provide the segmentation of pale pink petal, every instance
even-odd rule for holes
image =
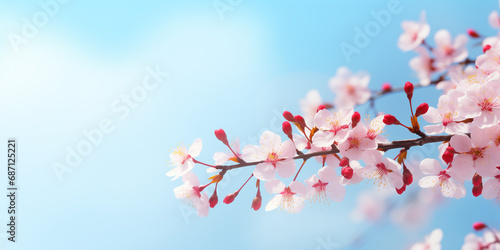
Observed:
[[[330,199],[336,202],[341,202],[344,198],[346,191],[345,187],[337,183],[329,183],[326,187],[327,194]]]
[[[266,149],[267,152],[271,151],[275,152],[279,150],[281,146],[281,137],[278,135],[274,133],[269,131],[265,131],[261,136],[260,138],[260,142],[259,142],[262,147]]]
[[[223,152],[215,152],[213,158],[215,162],[215,165],[221,165],[227,162],[227,161],[233,156]]]
[[[268,181],[264,183],[265,188],[268,193],[281,193],[286,187],[284,183],[277,179],[273,179],[275,180]]]
[[[257,164],[253,173],[256,178],[263,181],[269,181],[274,179],[276,175],[276,170],[274,166],[270,163],[266,162],[258,164]]]
[[[296,181],[292,181],[289,186],[291,191],[294,193],[298,194],[300,196],[305,197],[307,194],[307,188],[303,183]]]
[[[435,185],[439,185],[440,181],[438,176],[434,176],[434,175],[432,176],[427,176],[422,178],[418,183],[420,187],[425,188],[431,188],[437,186]]]
[[[273,210],[278,207],[281,202],[282,198],[282,195],[276,195],[268,202],[265,208],[265,211],[269,211]]]
[[[438,160],[434,159],[426,158],[420,163],[420,167],[421,171],[425,174],[432,175],[437,175],[443,170]]]
[[[490,179],[484,183],[483,190],[482,194],[485,199],[489,199],[500,198],[500,179],[496,178],[492,178]]]
[[[296,165],[294,160],[292,159],[286,159],[288,160],[280,161],[276,164],[276,169],[278,173],[279,176],[283,178],[288,178],[294,175]]]
[[[196,157],[199,156],[200,153],[202,148],[202,142],[201,138],[197,138],[190,147],[188,152],[192,157]]]
[[[337,175],[337,174],[334,167],[330,166],[326,166],[326,167],[321,168],[318,172],[319,179],[323,182],[327,182],[328,183],[332,181]]]
[[[318,178],[316,174],[313,175],[309,178],[305,180],[305,183],[310,187],[311,187],[318,182],[319,179]]]
[[[453,136],[450,141],[450,145],[455,149],[455,151],[462,153],[463,152],[469,152],[472,146],[471,144],[471,140],[467,135],[463,134],[457,134]]]
[[[293,158],[296,153],[296,149],[294,143],[290,140],[288,140],[282,143],[281,142],[281,147],[279,153],[278,153],[280,158]]]
[[[261,147],[254,145],[247,145],[242,149],[242,153],[241,158],[242,156],[243,160],[250,162],[255,161],[261,161],[266,159],[267,157]]]

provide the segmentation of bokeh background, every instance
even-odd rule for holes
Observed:
[[[226,205],[221,202],[225,195],[234,192],[252,172],[252,168],[229,173],[219,191],[219,203],[206,218],[199,218],[193,210],[174,198],[173,188],[182,184],[181,180],[171,181],[167,176],[169,155],[173,148],[183,143],[189,145],[195,138],[202,138],[204,146],[199,159],[212,164],[212,153],[226,149],[212,134],[215,129],[224,128],[230,138],[239,137],[244,143],[256,143],[265,129],[280,133],[283,109],[300,113],[299,102],[311,88],[319,90],[324,101],[332,102],[334,95],[328,88],[328,81],[340,66],[347,66],[354,71],[363,70],[371,74],[371,89],[379,89],[384,81],[400,87],[406,81],[418,81],[407,62],[416,54],[401,52],[396,46],[401,20],[418,20],[422,10],[426,11],[431,30],[430,41],[437,30],[447,28],[454,36],[471,27],[486,35],[497,35],[487,22],[488,13],[499,8],[497,1],[398,1],[402,9],[366,46],[348,60],[339,49],[342,42],[353,44],[356,26],[362,28],[375,18],[370,13],[387,9],[388,1],[259,1],[237,0],[169,1],[27,1],[0,0],[0,125],[1,151],[6,152],[6,139],[13,137],[18,138],[18,200],[18,234],[16,243],[7,242],[5,233],[7,226],[0,226],[0,249],[403,249],[422,239],[435,228],[443,228],[443,249],[459,249],[474,221],[483,221],[499,228],[498,202],[472,197],[469,185],[466,198],[441,202],[420,224],[409,229],[383,218],[376,223],[353,221],[351,215],[361,191],[373,188],[371,181],[348,187],[344,203],[308,204],[301,213],[253,211],[250,206],[256,191],[252,183],[245,187],[232,205]],[[73,168],[65,162],[68,153],[86,140],[84,132],[97,129],[103,120],[113,127]],[[410,116],[403,95],[391,95],[379,100],[376,105],[379,111]],[[150,68],[169,73],[161,77],[158,86],[144,92],[127,107],[125,97],[137,92]],[[416,91],[416,102],[426,101],[435,106],[440,93],[430,88]],[[35,19],[38,23],[19,44],[12,43],[13,36],[21,36],[27,24]],[[398,128],[389,127],[385,129],[391,140],[412,136]],[[6,195],[0,197],[0,223],[8,223]],[[317,170],[318,164],[310,162],[298,178],[304,180]],[[414,150],[422,157],[437,157],[435,147]],[[0,188],[7,187],[6,167],[0,173]],[[195,171],[201,179],[209,177],[204,167],[197,166]],[[57,175],[53,168],[65,164],[67,172]],[[373,115],[366,105],[357,109],[364,115]],[[396,199],[396,204],[412,197],[408,192]],[[471,57],[475,57],[482,48],[470,46]],[[40,12],[47,12],[44,3],[54,3],[44,17]],[[264,193],[264,205],[272,196]],[[362,240],[352,240],[362,234]]]

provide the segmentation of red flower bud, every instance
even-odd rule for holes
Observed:
[[[216,191],[214,191],[213,195],[210,197],[209,202],[211,208],[214,208],[218,202],[218,197]]]
[[[260,209],[262,202],[262,198],[260,192],[260,191],[259,189],[255,198],[254,197],[252,204],[252,208],[256,211]]]
[[[456,153],[456,152],[453,147],[449,146],[446,148],[446,151],[448,151],[454,154]]]
[[[389,114],[385,114],[383,120],[384,124],[389,125],[397,124],[396,125],[400,124],[400,122],[393,116]]]
[[[303,117],[299,115],[296,115],[294,118],[297,123],[300,127],[301,131],[302,130],[306,127],[306,125],[305,121]]]
[[[482,177],[476,173],[473,177],[472,180],[473,186],[477,186],[481,184],[482,184]]]
[[[478,231],[483,229],[487,227],[487,225],[481,222],[474,222],[476,223],[472,223],[474,224],[472,225],[475,230]]]
[[[293,116],[291,112],[287,111],[285,111],[283,112],[283,116],[287,121],[291,122],[295,122],[294,116]]]
[[[218,129],[220,130],[215,130],[215,135],[217,138],[219,140],[225,144],[227,145],[228,143],[227,137],[225,131],[222,129]]]
[[[408,99],[411,100],[413,95],[414,87],[412,83],[410,82],[406,82],[404,86],[404,90],[407,95]]]
[[[291,125],[288,121],[284,121],[282,124],[282,129],[285,134],[292,140],[293,140],[292,137],[293,139],[292,133],[292,129]]]
[[[413,181],[413,177],[411,172],[404,164],[403,166],[403,181],[405,185],[410,185]]]
[[[349,165],[349,159],[347,157],[343,157],[340,161],[339,166],[344,167]]]
[[[322,104],[320,105],[319,105],[316,112],[320,112],[318,111],[322,110],[326,108],[326,106]]]
[[[390,83],[384,83],[382,86],[382,91],[385,92],[390,92],[392,89],[392,87]]]
[[[351,118],[352,124],[352,128],[356,127],[356,126],[359,122],[361,118],[360,113],[356,111],[357,112],[354,112]]]
[[[399,189],[396,188],[397,193],[400,195],[406,190],[406,185],[404,185]]]
[[[491,50],[491,45],[485,45],[483,48],[483,53],[486,53],[490,48]]]
[[[225,204],[229,204],[232,203],[239,193],[238,191],[236,192],[235,192],[226,196],[223,201]]]
[[[481,195],[483,188],[483,187],[482,183],[478,183],[480,184],[476,186],[473,186],[472,191],[472,192],[474,196],[475,197],[479,197],[477,196]]]
[[[347,179],[351,179],[353,176],[353,169],[349,166],[345,166],[347,167],[343,167],[341,171],[342,176],[346,178]]]
[[[428,112],[429,107],[427,103],[423,103],[419,105],[416,110],[415,115],[416,116],[418,117],[419,116],[424,114]]]
[[[470,28],[466,30],[468,31],[467,32],[470,37],[475,38],[479,38],[480,36],[476,31]]]
[[[453,160],[454,154],[449,151],[445,151],[442,156],[442,159],[448,164],[452,162]]]

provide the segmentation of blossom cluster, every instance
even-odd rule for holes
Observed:
[[[279,207],[291,213],[300,212],[306,200],[342,201],[346,192],[345,186],[358,183],[365,179],[373,179],[379,188],[389,188],[401,195],[413,181],[414,175],[405,162],[408,151],[414,146],[434,142],[443,142],[439,147],[439,159],[424,159],[419,164],[419,170],[424,174],[417,182],[420,187],[440,191],[443,196],[457,199],[466,196],[464,183],[469,181],[473,183],[472,195],[500,199],[500,113],[500,36],[484,37],[472,29],[453,38],[449,31],[443,29],[434,33],[434,47],[427,40],[431,30],[423,11],[419,21],[403,21],[402,26],[403,31],[396,45],[404,52],[413,51],[419,54],[410,60],[409,67],[416,71],[420,84],[405,83],[401,89],[394,89],[386,82],[379,91],[369,90],[370,75],[364,72],[353,73],[346,67],[340,67],[328,84],[337,97],[333,103],[323,103],[319,91],[311,90],[300,103],[303,115],[294,115],[286,110],[283,114],[284,120],[282,128],[285,139],[273,132],[267,131],[262,134],[258,145],[246,145],[241,148],[237,140],[231,145],[224,130],[220,129],[215,131],[216,138],[229,148],[230,152],[218,152],[213,155],[214,165],[196,160],[202,148],[202,139],[196,139],[190,147],[180,146],[170,155],[174,168],[166,174],[174,179],[182,177],[184,184],[174,189],[175,196],[197,209],[199,216],[206,216],[209,210],[218,204],[217,186],[227,172],[238,167],[254,167],[251,175],[239,190],[226,196],[222,202],[229,204],[233,202],[241,190],[251,179],[255,178],[257,191],[251,206],[254,210],[260,210],[262,203],[260,185],[262,181],[267,192],[274,195],[265,206],[265,210],[269,211]],[[390,114],[379,114],[374,119],[363,121],[355,108],[360,105],[389,93],[398,91],[405,92],[408,103],[411,123],[407,126]],[[424,102],[413,109],[414,88],[432,85],[443,92],[434,108]],[[401,126],[418,137],[412,141],[389,141],[383,133],[387,125]],[[466,46],[469,39],[482,39],[483,53],[471,60]],[[192,171],[196,164],[209,167],[207,172],[215,174],[202,186]],[[314,175],[298,179],[299,174],[307,161],[313,157],[320,167]],[[495,29],[500,27],[498,15],[492,14],[489,21]],[[395,158],[387,157],[386,150],[401,149]],[[210,199],[204,190],[211,185],[216,185]],[[430,124],[421,128],[422,119]],[[294,178],[285,183],[281,179]],[[234,165],[223,165],[233,161]]]
[[[473,229],[476,231],[484,231],[483,236],[479,236],[474,233],[469,233],[465,238],[461,250],[496,250],[500,249],[500,232],[487,226],[487,225],[481,222],[477,222],[473,224]],[[432,231],[428,236],[426,236],[424,241],[416,243],[411,246],[411,250],[425,250],[429,249],[436,250],[441,250],[441,242],[443,238],[443,231],[439,228]]]

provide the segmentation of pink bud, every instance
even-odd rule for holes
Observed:
[[[475,230],[478,231],[483,229],[487,227],[487,225],[481,222],[474,222],[476,223],[472,223],[474,224],[472,225]]]
[[[256,211],[260,209],[262,202],[262,198],[260,192],[260,191],[259,189],[255,198],[254,197],[252,204],[252,208]]]
[[[238,191],[236,192],[235,192],[226,196],[223,201],[225,204],[229,204],[232,203],[239,193]]]
[[[388,125],[392,125],[394,124],[399,125],[400,123],[395,117],[389,114],[385,114],[383,120],[384,124]]]
[[[305,121],[303,117],[299,115],[296,115],[294,118],[297,123],[300,127],[300,130],[303,130],[306,126],[306,125]]]
[[[316,112],[320,112],[318,111],[322,110],[326,108],[326,106],[322,104],[320,105],[319,105]]]
[[[291,122],[295,122],[295,119],[292,113],[288,111],[284,111],[283,113],[283,117],[288,121]]]
[[[227,137],[225,131],[222,129],[218,129],[220,130],[215,130],[215,135],[217,138],[219,140],[225,144],[227,145],[228,143]]]
[[[411,172],[404,164],[403,166],[403,181],[405,185],[410,185],[413,181],[413,177]]]
[[[404,90],[407,95],[408,99],[411,100],[413,95],[414,87],[412,83],[410,82],[406,82],[404,86]]]
[[[400,195],[406,190],[406,185],[404,185],[399,189],[396,188],[397,193]]]
[[[481,36],[473,29],[469,28],[468,30],[467,28],[467,32],[470,37],[474,38],[478,38]]]
[[[345,166],[347,167],[343,167],[341,171],[342,176],[346,178],[347,179],[351,179],[353,176],[353,169],[349,166]]]
[[[384,83],[382,86],[382,91],[385,92],[390,92],[392,89],[392,87],[390,83]]]
[[[349,159],[347,157],[343,157],[340,161],[339,166],[344,167],[349,165]]]
[[[288,121],[284,121],[282,124],[282,129],[285,134],[292,140],[293,140],[292,137],[293,139],[292,133],[292,129],[291,125]]]
[[[416,116],[418,117],[419,116],[424,114],[428,112],[429,107],[427,103],[423,103],[419,105],[416,110],[415,115]]]
[[[352,124],[352,128],[356,127],[356,126],[359,122],[361,118],[360,113],[356,111],[357,112],[354,112],[351,118]]]
[[[213,195],[210,197],[209,202],[211,208],[214,208],[218,202],[218,197],[216,191],[214,191]]]
[[[479,197],[477,196],[481,195],[483,188],[483,187],[482,183],[478,183],[480,184],[476,186],[473,186],[472,191],[474,197]]]
[[[485,45],[483,48],[483,53],[486,53],[490,48],[491,50],[491,46],[489,45]]]

